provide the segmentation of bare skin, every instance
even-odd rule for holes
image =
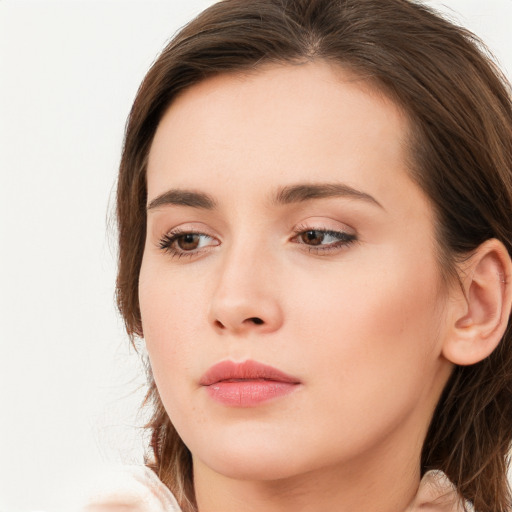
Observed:
[[[408,121],[396,105],[347,72],[321,62],[292,66],[267,66],[251,74],[214,77],[186,90],[171,106],[159,125],[150,153],[148,168],[148,232],[139,285],[143,329],[155,380],[167,412],[193,456],[195,489],[200,512],[355,512],[404,512],[416,494],[420,479],[419,464],[422,443],[435,406],[453,366],[442,353],[452,336],[453,308],[461,304],[442,283],[437,259],[432,206],[408,174],[406,146]],[[293,392],[250,407],[227,406],[212,399],[200,382],[207,369],[224,360],[239,362],[251,360],[272,366],[298,379]]]

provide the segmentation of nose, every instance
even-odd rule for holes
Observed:
[[[277,285],[277,268],[270,263],[270,258],[263,259],[261,254],[246,250],[231,254],[222,263],[222,267],[216,277],[216,285],[211,299],[209,315],[209,321],[219,333],[228,333],[240,335],[255,333],[263,334],[273,332],[279,329],[283,322],[283,314],[279,298],[280,289]]]

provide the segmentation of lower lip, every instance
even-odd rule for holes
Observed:
[[[263,403],[289,394],[297,389],[298,384],[285,382],[265,380],[245,381],[223,381],[212,384],[206,387],[207,392],[212,399],[226,406],[239,407],[253,407]]]

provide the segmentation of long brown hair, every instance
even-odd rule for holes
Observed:
[[[512,253],[512,112],[510,88],[481,43],[471,33],[452,24],[423,5],[407,0],[223,0],[208,8],[175,36],[153,65],[141,85],[128,120],[118,182],[117,213],[119,240],[118,304],[130,336],[143,336],[138,299],[138,280],[146,234],[146,164],[150,145],[161,117],[178,93],[212,75],[254,69],[264,62],[289,63],[323,59],[351,69],[383,91],[407,113],[412,127],[410,139],[411,175],[430,198],[436,213],[440,266],[447,279],[455,272],[457,259],[490,238],[499,238]],[[437,406],[423,447],[421,470],[441,469],[458,488],[459,495],[470,501],[478,512],[503,512],[510,509],[510,499],[506,475],[507,457],[512,437],[512,334],[509,328],[497,349],[485,360],[473,366],[456,367]],[[191,455],[179,437],[165,411],[150,372],[147,401],[154,411],[149,427],[152,433],[150,465],[174,493],[185,511],[195,511]]]

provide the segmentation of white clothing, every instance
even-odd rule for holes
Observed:
[[[144,466],[126,466],[118,470],[109,472],[102,476],[96,488],[87,499],[87,504],[79,512],[181,512],[179,505],[170,491],[158,478],[154,472]]]
[[[114,473],[109,478],[103,479],[102,485],[103,490],[97,490],[89,500],[82,512],[182,512],[176,500],[169,490],[150,469],[142,466],[128,466]],[[454,487],[442,471],[429,471],[422,479],[415,498],[405,512],[462,512],[463,508],[458,498]]]

